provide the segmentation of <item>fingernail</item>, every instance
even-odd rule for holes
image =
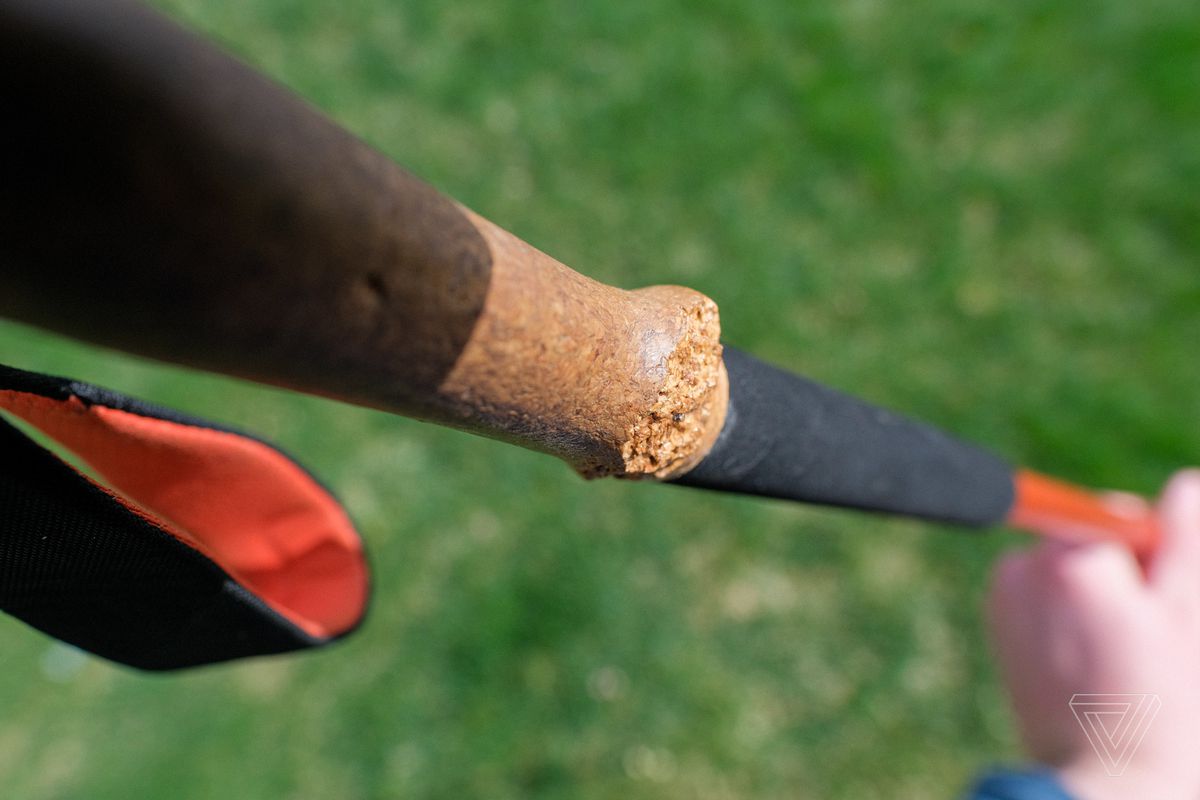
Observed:
[[[1180,516],[1189,518],[1183,521],[1200,522],[1196,517],[1200,516],[1200,469],[1190,468],[1178,472],[1171,480],[1165,493],[1164,500],[1174,513],[1173,516]]]
[[[1180,485],[1180,490],[1193,500],[1200,497],[1200,468],[1190,468],[1180,471],[1178,481]]]

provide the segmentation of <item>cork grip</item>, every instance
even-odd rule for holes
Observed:
[[[720,433],[727,395],[716,306],[700,293],[677,286],[624,291],[589,280],[440,194],[282,88],[157,14],[127,0],[9,0],[0,7],[0,97],[10,122],[0,128],[0,170],[7,178],[0,200],[0,315],[135,353],[350,401],[497,437],[561,457],[585,476],[673,477],[698,462]]]
[[[717,305],[697,291],[677,286],[657,286],[635,291],[618,290],[581,276],[494,225],[468,212],[487,244],[493,263],[489,290],[473,334],[439,388],[439,397],[469,424],[559,456],[590,478],[608,475],[672,477],[695,464],[715,442],[723,422],[729,389],[722,364]]]

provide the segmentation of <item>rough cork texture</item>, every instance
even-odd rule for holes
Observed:
[[[657,287],[667,293],[679,295],[683,330],[675,348],[667,356],[662,368],[663,378],[654,404],[630,429],[622,449],[623,477],[653,476],[658,479],[669,479],[685,472],[703,458],[719,435],[728,401],[728,386],[723,364],[718,310],[716,304],[705,296],[687,297],[696,294],[686,290],[678,292],[676,287]]]
[[[610,476],[667,478],[680,474],[699,460],[716,439],[723,424],[728,390],[721,359],[717,305],[703,295],[685,287],[663,286],[627,291],[601,284],[576,273],[479,216],[466,212],[488,246],[492,265],[491,279],[480,316],[452,371],[439,388],[443,402],[455,408],[463,427],[557,455],[587,478]]]
[[[706,454],[724,424],[727,390],[721,358],[720,325],[715,303],[695,290],[678,287],[653,287],[631,291],[609,287],[571,270],[474,213],[463,210],[486,243],[492,267],[486,297],[471,335],[439,389],[439,405],[452,409],[452,424],[556,455],[585,477],[670,477],[682,473]]]

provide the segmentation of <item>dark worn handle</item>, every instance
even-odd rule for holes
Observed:
[[[674,286],[627,292],[591,281],[439,194],[275,83],[158,14],[128,0],[3,0],[0,17],[0,314],[139,354],[361,403],[500,437],[562,457],[585,474],[672,474],[691,463],[720,430],[722,393],[716,305],[698,293]]]

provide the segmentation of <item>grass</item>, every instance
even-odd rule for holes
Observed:
[[[1200,458],[1200,272],[1200,57],[1200,7],[1181,0],[1056,5],[939,0],[792,3],[784,0],[569,4],[515,0],[447,4],[428,0],[157,0],[158,5],[273,74],[413,171],[582,272],[624,286],[684,282],[721,303],[727,340],[829,383],[938,423],[1025,462],[1087,483],[1152,492],[1173,468]],[[731,798],[950,798],[987,762],[1020,757],[978,617],[990,562],[1015,535],[968,536],[919,524],[658,487],[581,481],[547,458],[397,418],[139,361],[0,323],[0,362],[87,379],[255,430],[295,451],[345,498],[372,549],[378,588],[372,621],[356,638],[322,653],[148,678],[79,655],[0,617],[0,785],[14,798]]]

